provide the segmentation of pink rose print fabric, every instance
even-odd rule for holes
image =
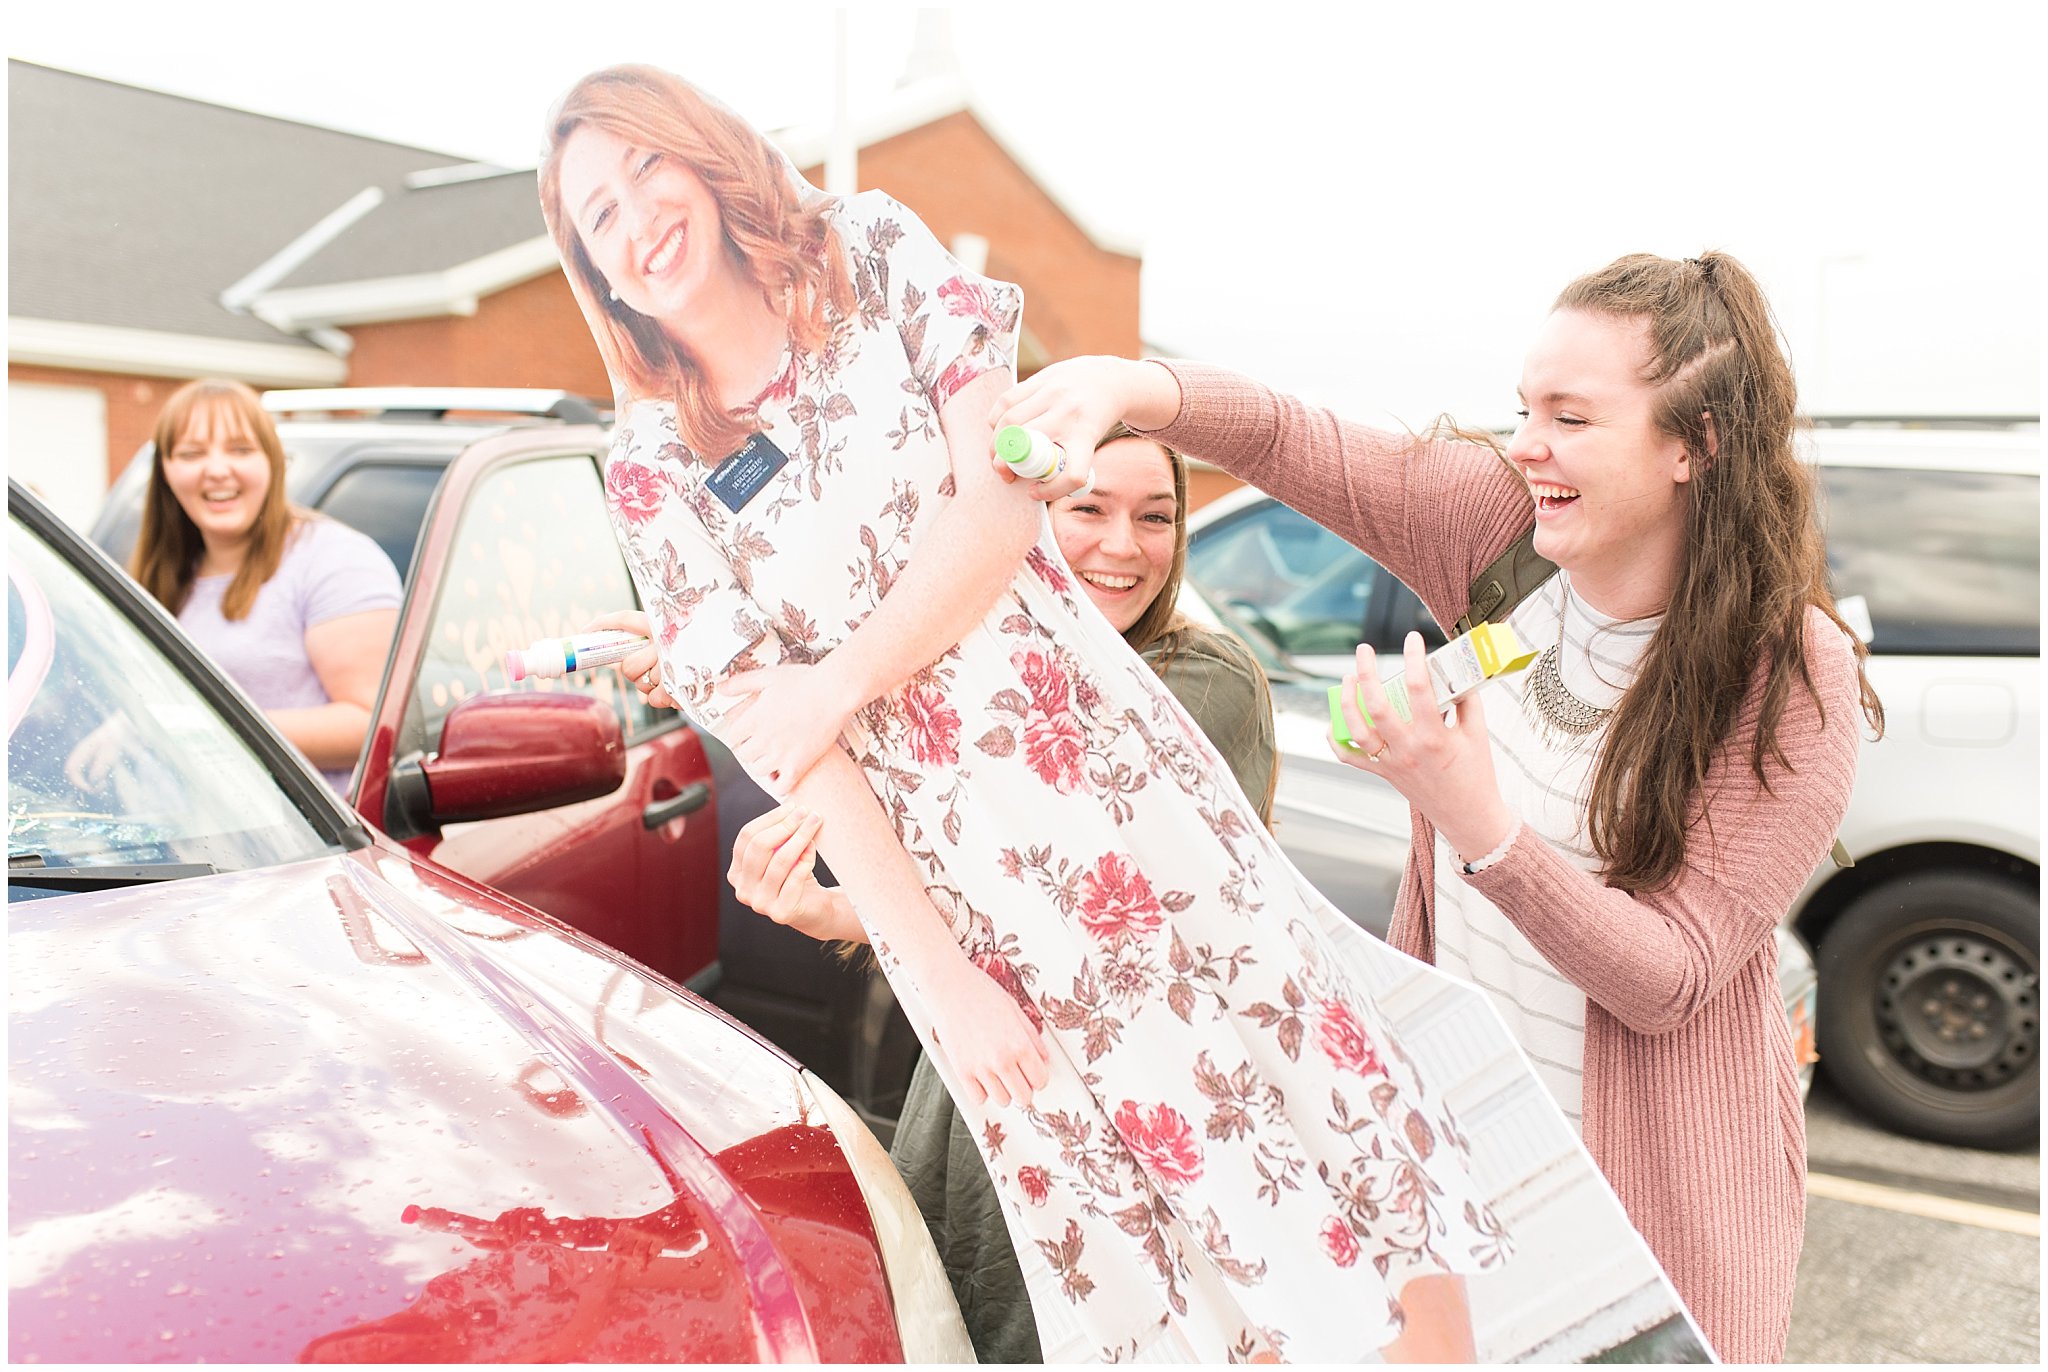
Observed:
[[[1357,1016],[1342,1001],[1326,1000],[1319,1005],[1317,1013],[1317,1045],[1338,1069],[1363,1075],[1385,1075],[1380,1060]]]
[[[1082,896],[1079,915],[1081,925],[1107,946],[1115,947],[1128,940],[1149,938],[1160,931],[1165,913],[1146,879],[1117,854],[1104,854],[1095,869],[1082,876]]]
[[[996,606],[961,644],[857,715],[843,738],[969,958],[1042,1026],[1053,1052],[1052,1080],[1029,1107],[964,1109],[1005,1202],[1050,1361],[1153,1359],[1354,1361],[1373,1356],[1401,1327],[1401,1285],[1414,1274],[1482,1271],[1506,1259],[1507,1238],[1478,1201],[1462,1133],[1347,972],[1329,930],[1343,921],[1285,861],[1221,759],[1159,680],[1082,597],[1047,530]],[[759,404],[760,425],[791,461],[736,512],[708,492],[711,465],[681,445],[666,401],[623,399],[605,486],[614,526],[658,629],[670,690],[714,734],[722,722],[717,680],[753,664],[823,662],[889,593],[954,487],[940,407],[974,376],[1012,369],[1022,303],[1015,287],[965,273],[912,215],[878,192],[841,201],[831,221],[859,298],[827,346],[792,360]],[[955,1084],[921,1004],[898,990],[943,1079]]]
[[[676,491],[673,481],[658,470],[632,461],[622,461],[608,464],[606,475],[607,497],[616,518],[635,530],[642,527],[659,512],[666,497]]]
[[[1172,1107],[1162,1103],[1144,1107],[1126,1100],[1113,1119],[1118,1133],[1142,1171],[1161,1191],[1178,1192],[1199,1179],[1203,1170],[1203,1150],[1187,1119]]]
[[[944,693],[932,683],[919,683],[903,692],[904,714],[912,756],[919,764],[936,767],[949,767],[958,763],[959,713],[948,705]]]
[[[1339,1267],[1348,1267],[1356,1262],[1360,1251],[1358,1242],[1343,1219],[1334,1217],[1325,1223],[1322,1230],[1323,1245],[1331,1261]]]

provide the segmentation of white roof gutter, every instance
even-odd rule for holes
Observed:
[[[242,278],[226,288],[219,297],[220,304],[232,312],[246,315],[256,299],[300,267],[382,203],[385,197],[381,188],[370,186],[358,193]]]
[[[355,325],[406,319],[475,314],[483,297],[558,268],[561,263],[552,238],[546,233],[441,271],[267,291],[250,302],[248,313],[280,330],[320,341],[320,333]]]
[[[45,319],[10,317],[8,321],[9,362],[106,373],[183,378],[213,375],[233,377],[258,386],[338,386],[346,383],[348,367],[340,357],[314,348],[288,343],[264,343]]]

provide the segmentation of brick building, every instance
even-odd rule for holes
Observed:
[[[604,396],[609,384],[540,218],[534,172],[468,164],[448,156],[10,60],[9,474],[36,487],[68,518],[89,519],[108,483],[145,440],[161,402],[187,378],[232,375],[259,387],[405,384],[546,387]],[[1091,233],[989,129],[959,80],[941,75],[905,87],[857,128],[859,187],[883,189],[912,208],[965,262],[1023,286],[1027,300],[1022,369],[1086,352],[1139,353],[1139,256]],[[826,153],[823,130],[788,130],[772,136],[815,183]]]

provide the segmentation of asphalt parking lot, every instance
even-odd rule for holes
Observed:
[[[1797,1363],[2039,1363],[2041,1286],[2038,1150],[1999,1154],[1903,1139],[1864,1123],[1821,1080],[1809,1103],[1809,1176],[1807,1226],[1786,1360]]]

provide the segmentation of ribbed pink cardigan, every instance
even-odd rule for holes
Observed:
[[[1634,895],[1602,885],[1525,828],[1500,863],[1466,880],[1509,918],[1558,970],[1587,992],[1583,1139],[1722,1359],[1738,1363],[1782,1360],[1804,1224],[1805,1132],[1791,1039],[1776,977],[1772,929],[1830,848],[1851,792],[1861,719],[1852,646],[1817,609],[1808,623],[1808,664],[1822,703],[1795,684],[1777,732],[1789,768],[1772,768],[1767,793],[1748,762],[1760,707],[1761,672],[1710,768],[1681,876],[1663,891]],[[1155,436],[1258,486],[1358,546],[1404,581],[1443,624],[1462,614],[1473,578],[1531,522],[1530,500],[1521,482],[1484,448],[1368,430],[1216,367],[1168,363],[1183,392],[1179,417]],[[1433,826],[1411,809],[1413,837],[1388,936],[1396,947],[1433,963]]]

